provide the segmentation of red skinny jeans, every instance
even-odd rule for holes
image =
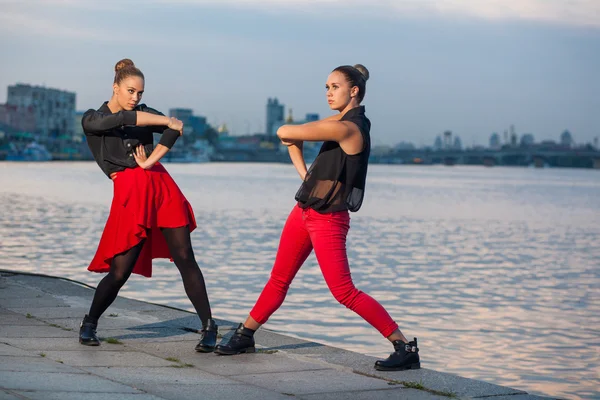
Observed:
[[[250,314],[251,317],[259,323],[264,324],[268,319],[283,303],[289,287],[296,274],[313,249],[327,285],[336,300],[359,315],[387,338],[399,327],[383,307],[374,299],[356,288],[352,281],[346,250],[346,239],[349,228],[350,217],[348,211],[321,214],[309,208],[304,210],[296,205],[288,217],[283,230],[274,266],[269,279]]]

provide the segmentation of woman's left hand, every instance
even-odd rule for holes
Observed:
[[[137,164],[142,168],[145,169],[149,169],[153,166],[147,162],[147,157],[146,152],[144,146],[140,144],[136,149],[133,155]]]

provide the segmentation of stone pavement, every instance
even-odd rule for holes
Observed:
[[[100,320],[98,335],[104,340],[100,347],[86,347],[78,343],[78,326],[92,299],[93,289],[69,280],[4,271],[0,273],[0,399],[86,400],[231,399],[258,400],[281,399],[417,399],[480,398],[491,397],[495,400],[518,400],[543,399],[518,390],[426,369],[397,372],[378,372],[373,367],[375,358],[279,334],[263,329],[256,333],[258,353],[228,357],[196,353],[193,349],[199,338],[197,331],[200,327],[198,318],[190,312],[119,297]],[[219,320],[219,330],[225,339],[235,330],[237,323]]]

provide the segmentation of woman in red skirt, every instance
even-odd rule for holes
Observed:
[[[202,352],[213,351],[216,343],[217,326],[212,318],[210,305],[202,273],[195,259],[189,234],[197,227],[192,208],[170,175],[158,161],[169,151],[183,130],[182,122],[174,118],[170,118],[140,103],[144,89],[144,76],[131,60],[125,58],[116,64],[112,98],[97,110],[88,110],[81,120],[90,150],[101,169],[113,181],[114,194],[109,216],[95,256],[88,268],[92,272],[108,272],[98,285],[90,310],[81,323],[79,341],[85,345],[96,346],[100,344],[96,334],[98,320],[115,299],[132,272],[150,278],[152,271],[152,258],[168,258],[173,260],[182,277],[186,292],[202,322],[202,337],[195,350]],[[162,133],[160,142],[154,147],[153,132]]]
[[[352,282],[346,250],[346,239],[350,222],[349,211],[357,212],[362,203],[364,193],[370,149],[370,122],[361,103],[365,94],[368,72],[363,65],[338,67],[329,76],[326,85],[327,99],[331,109],[339,111],[338,115],[320,121],[297,125],[283,125],[277,133],[282,142],[288,146],[291,159],[303,182],[296,196],[297,204],[290,214],[283,229],[277,254],[270,278],[245,322],[240,325],[227,344],[218,344],[215,352],[222,355],[230,355],[255,351],[254,333],[282,304],[292,281],[299,269],[313,249],[327,284],[336,300],[361,316],[393,344],[395,350],[387,359],[376,362],[375,368],[379,370],[400,370],[421,368],[416,337],[410,343],[399,329],[397,324],[376,300],[356,288]],[[320,151],[308,172],[302,153],[303,141],[324,141]]]

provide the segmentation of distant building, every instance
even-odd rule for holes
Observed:
[[[571,148],[574,144],[574,141],[571,134],[568,130],[566,130],[561,134],[560,139],[560,144],[565,147]]]
[[[534,145],[535,144],[535,140],[533,134],[527,133],[521,136],[520,142],[520,146],[523,147],[530,147]]]
[[[489,142],[489,147],[492,149],[499,149],[501,146],[500,136],[498,133],[494,132],[490,137]]]
[[[292,114],[292,110],[290,107],[289,111],[288,116],[285,121],[285,124],[294,124],[293,113]]]
[[[319,114],[315,113],[307,113],[304,120],[294,120],[293,115],[292,109],[289,109],[288,115],[285,121],[280,121],[273,124],[272,128],[274,132],[273,135],[276,135],[277,131],[281,126],[285,124],[290,125],[298,125],[310,122],[319,121]]]
[[[176,118],[182,121],[184,126],[183,134],[186,139],[191,133],[193,129],[191,125],[190,120],[193,115],[193,110],[186,108],[173,108],[169,110],[169,116]]]
[[[176,118],[180,120],[184,123],[189,122],[189,120],[193,115],[193,111],[192,109],[184,108],[173,108],[169,110],[169,116],[172,117]]]
[[[462,142],[459,136],[457,136],[454,138],[453,149],[456,150],[462,150]]]
[[[311,122],[318,121],[319,119],[319,114],[313,113],[307,113],[305,118],[305,122]]]
[[[511,125],[510,128],[510,143],[512,147],[516,147],[517,145],[517,139],[518,139],[516,131],[514,125]]]
[[[7,105],[15,106],[20,110],[32,108],[35,118],[35,132],[41,134],[41,139],[52,138],[57,138],[60,136],[73,136],[74,132],[76,93],[38,86],[33,86],[25,84],[17,84],[8,87]]]
[[[83,111],[79,111],[75,113],[74,120],[74,128],[73,137],[72,137],[74,142],[81,142],[85,140],[85,134],[83,130],[82,123],[82,118],[84,113]]]
[[[444,142],[444,148],[447,149],[451,148],[452,146],[452,131],[448,130],[446,132],[445,130],[443,134]]]
[[[206,117],[193,115],[193,109],[183,108],[174,108],[169,110],[169,116],[176,118],[182,121],[184,125],[184,136],[187,140],[192,141],[204,137],[207,127],[207,122]]]
[[[204,137],[207,127],[208,126],[206,117],[202,116],[192,116],[190,119],[190,124],[192,128],[194,135],[198,137]]]
[[[283,124],[284,118],[284,105],[279,103],[278,98],[269,98],[266,107],[266,119],[265,134],[268,136],[275,136],[277,128]]]
[[[217,132],[219,133],[219,137],[224,137],[229,136],[229,130],[226,124],[224,123],[217,128]]]
[[[438,135],[435,140],[434,143],[433,148],[434,146],[434,150],[441,150],[443,147],[443,142],[441,136]]]
[[[397,150],[413,150],[416,148],[414,144],[410,142],[406,142],[402,141],[394,146],[394,149]]]
[[[8,104],[0,104],[0,124],[8,126],[22,132],[30,132],[32,133],[36,131],[36,125],[35,114],[33,110],[33,106],[25,108],[18,108],[17,106]]]

